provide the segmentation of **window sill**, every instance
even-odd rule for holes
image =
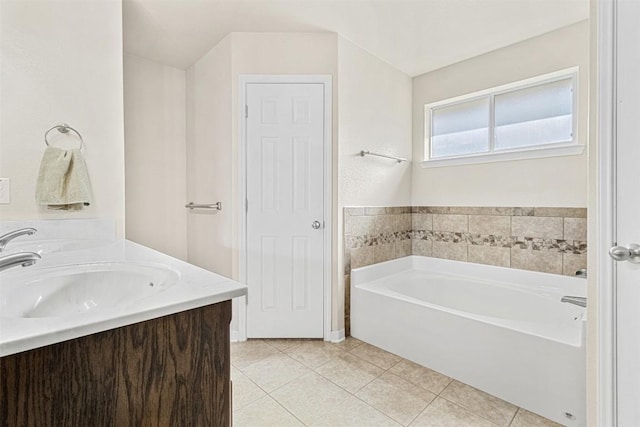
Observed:
[[[453,166],[476,164],[511,161],[541,158],[565,156],[582,154],[585,148],[585,144],[568,144],[542,148],[540,147],[510,151],[485,153],[460,157],[455,157],[424,160],[421,163],[422,168],[431,168]]]

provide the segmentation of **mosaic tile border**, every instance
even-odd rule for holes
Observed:
[[[509,248],[516,247],[521,249],[544,250],[554,250],[563,253],[585,254],[587,250],[587,242],[579,240],[552,239],[529,237],[519,237],[450,232],[439,232],[422,230],[382,233],[376,235],[354,236],[345,236],[345,249],[349,250],[408,240],[421,240],[454,243],[466,243],[470,245],[487,246]]]
[[[496,235],[487,235],[468,233],[446,232],[439,232],[423,230],[413,230],[411,240],[423,240],[454,243],[466,243],[470,245],[510,248],[516,247],[521,249],[542,250],[554,250],[558,252],[565,253],[584,254],[587,250],[587,242],[578,240],[552,239],[529,237],[500,236]],[[351,246],[354,248],[359,246]]]

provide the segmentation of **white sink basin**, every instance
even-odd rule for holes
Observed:
[[[107,245],[113,242],[108,240],[88,239],[76,239],[74,240],[31,240],[13,241],[9,243],[6,249],[7,253],[14,252],[34,252],[41,255],[45,254],[61,252],[91,249]]]
[[[0,317],[10,317],[31,318],[71,316],[101,310],[116,309],[123,306],[152,296],[175,284],[179,278],[179,273],[169,267],[158,264],[131,262],[97,262],[93,263],[51,267],[34,270],[28,273],[3,277],[3,282],[0,286]]]

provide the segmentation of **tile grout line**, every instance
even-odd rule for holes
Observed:
[[[516,416],[517,416],[521,409],[519,406],[518,408],[514,414],[508,426],[509,427],[513,426],[513,424],[515,420]]]

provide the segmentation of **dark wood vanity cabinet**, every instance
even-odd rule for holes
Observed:
[[[231,301],[219,303],[74,339],[0,358],[0,427],[27,426],[80,426],[84,427],[105,426],[230,426],[231,420],[229,323],[231,319]]]

